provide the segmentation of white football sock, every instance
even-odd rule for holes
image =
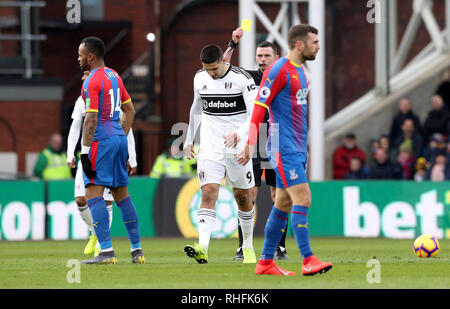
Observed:
[[[238,215],[240,226],[241,226],[243,242],[242,244],[242,248],[252,248],[253,250],[253,239],[254,217],[254,208],[252,208],[252,210],[248,212],[245,212],[238,210]]]
[[[82,219],[88,226],[90,231],[91,231],[92,235],[95,235],[95,232],[93,226],[93,221],[91,213],[89,208],[86,204],[85,206],[78,207],[79,212]]]
[[[216,211],[211,209],[202,208],[198,211],[197,215],[197,218],[199,238],[199,244],[201,245],[205,248],[206,252],[208,251],[209,243],[212,229],[216,216]]]
[[[113,205],[109,205],[108,207],[107,205],[107,209],[109,214],[109,228],[111,229],[112,222],[113,218]]]

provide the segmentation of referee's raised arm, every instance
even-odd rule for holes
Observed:
[[[229,43],[227,48],[224,53],[223,58],[224,61],[229,63],[231,60],[232,55],[235,49],[238,45],[240,40],[243,36],[244,32],[243,32],[242,28],[238,27],[232,33],[232,38]]]

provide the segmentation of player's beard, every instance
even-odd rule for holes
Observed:
[[[314,54],[310,54],[312,55],[304,55],[304,59],[307,61],[312,61],[316,59],[316,55]]]
[[[86,63],[80,63],[80,67],[82,72],[89,71],[90,71],[90,68],[88,64]]]
[[[317,52],[313,53],[312,53],[308,55],[304,55],[304,59],[307,61],[312,61],[316,59]]]

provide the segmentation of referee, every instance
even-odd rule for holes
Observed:
[[[255,186],[250,191],[250,197],[252,202],[255,204],[258,190],[261,185],[261,181],[263,173],[264,172],[265,181],[270,189],[272,201],[275,202],[276,182],[275,171],[272,169],[268,160],[265,147],[260,147],[259,139],[257,145],[256,157],[252,158],[254,178],[255,178]],[[272,43],[267,41],[263,41],[258,44],[256,50],[256,62],[258,66],[259,70],[249,70],[245,69],[253,78],[257,86],[260,86],[264,71],[272,64],[279,59],[276,46]],[[229,63],[234,50],[238,45],[240,40],[243,36],[243,31],[240,27],[232,32],[232,39],[229,43],[228,47],[224,53],[224,60]],[[275,253],[275,259],[287,259],[285,247],[286,229]],[[238,226],[239,242],[239,247],[233,260],[243,260],[242,243],[242,233],[240,225]],[[268,130],[268,125],[269,115],[267,110],[263,121]],[[264,143],[265,141],[266,143],[268,134],[266,134]]]

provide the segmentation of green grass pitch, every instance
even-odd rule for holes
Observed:
[[[209,253],[209,263],[204,265],[197,264],[194,260],[186,257],[183,250],[184,245],[196,241],[176,238],[147,238],[142,240],[142,245],[147,261],[145,265],[131,264],[128,239],[112,239],[118,261],[118,265],[80,265],[80,283],[68,283],[67,274],[72,268],[66,266],[70,259],[84,260],[90,257],[82,255],[86,241],[34,241],[14,242],[0,241],[0,289],[32,289],[89,289],[93,288],[112,289],[280,289],[423,289],[450,289],[450,240],[440,240],[440,251],[437,257],[429,259],[418,259],[412,252],[413,240],[369,239],[311,238],[312,249],[321,260],[333,262],[334,268],[326,274],[309,277],[301,276],[300,257],[295,241],[291,236],[287,240],[288,259],[278,264],[285,269],[297,272],[296,277],[258,276],[254,274],[254,264],[246,264],[232,260],[237,244],[237,239],[211,239]],[[375,270],[374,265],[367,265],[372,258],[379,261],[380,283],[369,283],[367,279],[369,272]],[[256,238],[254,242],[257,256],[261,253],[263,238]]]

